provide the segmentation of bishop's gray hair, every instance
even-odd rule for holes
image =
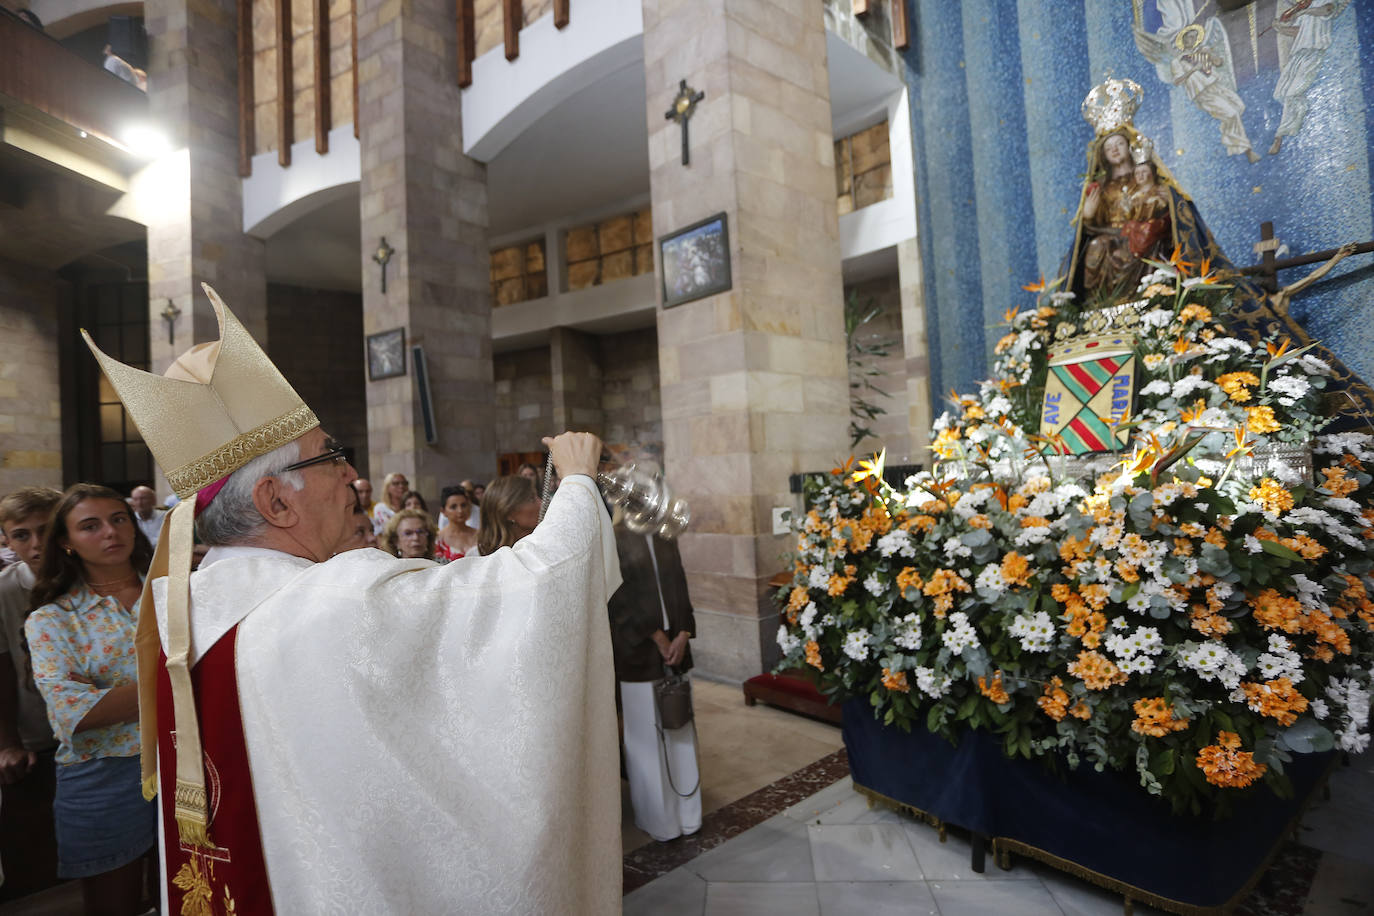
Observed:
[[[260,479],[274,476],[295,491],[304,487],[304,478],[300,471],[282,471],[288,466],[300,460],[300,440],[294,440],[254,459],[230,475],[229,479],[210,504],[196,519],[197,533],[204,544],[211,546],[241,545],[251,543],[266,528],[266,521],[253,503],[253,488]]]

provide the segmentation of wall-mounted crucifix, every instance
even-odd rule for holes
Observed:
[[[704,92],[697,91],[688,86],[684,78],[679,85],[679,90],[671,108],[665,114],[665,119],[675,121],[680,124],[682,152],[681,161],[684,166],[689,164],[689,145],[688,122],[695,110],[697,103],[704,99]]]
[[[387,293],[387,266],[391,257],[394,253],[395,249],[390,247],[383,235],[376,251],[372,256],[373,260],[381,266],[381,280],[380,289],[382,294]]]
[[[182,314],[181,310],[177,307],[171,298],[168,298],[166,308],[159,314],[167,324],[169,346],[174,346],[174,332],[176,319]]]

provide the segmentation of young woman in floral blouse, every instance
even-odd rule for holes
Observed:
[[[138,716],[134,635],[143,577],[153,550],[119,493],[101,486],[80,483],[67,490],[49,522],[42,561],[32,595],[33,608],[24,624],[35,682],[47,705],[49,720],[60,743],[56,757],[58,775],[54,815],[58,841],[59,877],[82,879],[86,914],[131,914],[143,912],[142,881],[145,856],[156,843],[156,805],[143,801],[140,784]]]

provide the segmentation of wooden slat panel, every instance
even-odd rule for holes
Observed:
[[[324,154],[328,152],[328,135],[332,125],[330,72],[330,35],[329,0],[314,0],[314,89],[315,111],[315,144],[317,153]]]
[[[243,177],[251,176],[252,160],[256,144],[255,127],[253,12],[252,0],[238,0],[237,18],[239,145],[239,174]]]
[[[457,8],[456,12],[458,67],[457,81],[460,88],[466,88],[472,84],[472,63],[475,57],[475,37],[476,28],[474,8],[474,0],[457,0]]]
[[[555,27],[560,30],[566,27],[570,21],[570,0],[553,0],[553,11]]]
[[[519,55],[519,33],[523,23],[523,17],[522,0],[502,0],[504,23],[504,34],[505,56],[507,60],[515,60]]]
[[[285,167],[291,165],[291,147],[294,141],[294,101],[292,48],[293,38],[291,0],[276,0],[278,83],[277,105],[278,121],[278,159],[281,166]]]
[[[358,75],[358,58],[357,31],[358,25],[356,0],[350,0],[351,63],[351,77],[353,100],[353,131],[355,139],[360,137],[359,80]]]
[[[893,46],[900,51],[909,48],[910,40],[909,15],[907,5],[907,0],[892,0],[892,20]]]

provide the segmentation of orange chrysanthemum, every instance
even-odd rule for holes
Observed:
[[[1032,570],[1028,558],[1012,550],[1005,555],[1001,563],[1001,574],[1008,583],[1023,586],[1028,584]]]
[[[1126,683],[1126,675],[1107,657],[1095,651],[1084,650],[1079,653],[1076,661],[1068,665],[1069,673],[1081,679],[1090,690],[1104,690],[1113,685]]]
[[[1265,405],[1246,408],[1246,427],[1251,433],[1264,434],[1280,431],[1281,427],[1274,414],[1272,407]]]
[[[1290,634],[1300,632],[1303,627],[1303,609],[1298,599],[1280,594],[1275,588],[1267,588],[1251,598],[1254,620],[1266,629],[1277,629]]]
[[[1255,763],[1253,753],[1240,751],[1240,740],[1238,735],[1223,730],[1218,732],[1217,743],[1201,749],[1196,756],[1196,765],[1202,770],[1207,781],[1219,787],[1245,787],[1251,785],[1267,771],[1267,765]]]
[[[804,648],[806,663],[821,671],[824,671],[820,648],[816,641],[812,640],[807,642]]]
[[[1348,477],[1345,469],[1341,467],[1328,467],[1319,469],[1325,480],[1319,488],[1337,497],[1344,497],[1348,496],[1359,488],[1359,484],[1357,480]]]
[[[1187,728],[1189,719],[1174,717],[1172,706],[1162,696],[1138,699],[1133,706],[1136,716],[1131,729],[1137,733],[1153,737],[1163,737],[1173,732],[1181,731]]]
[[[1262,684],[1245,682],[1240,685],[1246,696],[1247,704],[1251,710],[1275,719],[1283,726],[1289,726],[1296,722],[1298,714],[1305,711],[1309,706],[1307,698],[1297,691],[1288,676],[1267,681]]]
[[[913,567],[904,567],[898,574],[896,580],[899,592],[899,594],[905,597],[909,588],[913,588],[920,591],[924,584],[921,576],[918,570]]]
[[[1061,677],[1055,676],[1044,687],[1043,695],[1036,700],[1037,704],[1046,715],[1056,722],[1061,721],[1067,715],[1070,696],[1063,688],[1063,683]]]
[[[985,677],[978,677],[978,689],[981,694],[996,704],[1003,705],[1011,702],[1011,698],[1003,686],[1003,676],[1001,670],[996,670],[990,684]]]
[[[1249,388],[1260,384],[1260,379],[1251,372],[1242,371],[1224,374],[1216,379],[1217,385],[1235,402],[1242,403],[1251,399],[1252,395]]]
[[[1293,508],[1294,502],[1293,495],[1276,480],[1266,476],[1259,485],[1250,489],[1249,498],[1260,505],[1268,512],[1278,515]]]
[[[907,680],[906,673],[901,671],[893,672],[886,667],[882,669],[882,684],[890,691],[895,691],[904,693],[908,693],[910,689]]]

